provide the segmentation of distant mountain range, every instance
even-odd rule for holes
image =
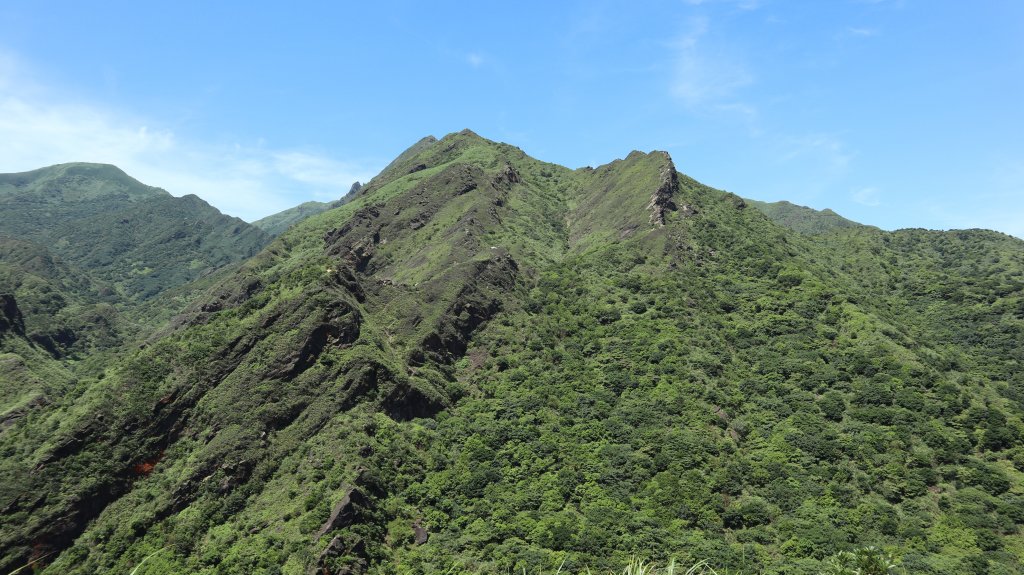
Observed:
[[[838,574],[848,550],[878,548],[861,556],[894,558],[909,574],[1020,573],[1024,566],[1024,241],[992,231],[880,230],[795,204],[755,202],[708,187],[680,173],[666,152],[635,152],[597,168],[566,169],[467,131],[421,139],[370,181],[333,203],[307,203],[251,224],[223,215],[195,196],[175,197],[135,181],[113,166],[73,163],[0,178],[0,571],[81,574],[327,574],[473,572],[581,573],[617,570],[633,555],[690,566],[705,559],[721,574]]]
[[[769,203],[753,200],[748,200],[749,203],[770,218],[774,222],[804,234],[819,234],[842,228],[858,227],[863,225],[844,218],[830,209],[820,211],[783,201]]]
[[[253,222],[252,225],[262,230],[271,236],[276,237],[297,223],[309,217],[340,206],[358,193],[362,186],[361,182],[355,182],[346,196],[332,202],[323,202],[309,201]]]
[[[105,341],[108,345],[117,339],[118,312],[201,278],[224,266],[251,257],[269,242],[271,236],[239,219],[226,216],[196,196],[173,197],[165,191],[141,184],[114,166],[80,163],[59,165],[23,173],[0,174],[0,291],[16,295],[31,338],[57,355]]]

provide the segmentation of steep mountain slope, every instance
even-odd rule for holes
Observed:
[[[0,433],[34,409],[46,406],[67,389],[74,382],[73,377],[65,367],[31,342],[26,335],[23,317],[13,296],[9,294],[0,294]]]
[[[830,209],[818,210],[784,201],[772,202],[763,202],[755,200],[747,200],[749,204],[768,216],[774,222],[804,234],[818,234],[837,229],[855,227],[863,225],[842,217]]]
[[[30,337],[56,355],[86,352],[94,347],[117,343],[111,327],[121,322],[117,307],[134,306],[167,290],[188,283],[226,265],[252,256],[270,240],[267,234],[236,218],[228,217],[195,196],[173,197],[165,191],[141,184],[113,166],[94,164],[65,164],[24,173],[0,175],[0,292],[15,294],[23,313]]]
[[[666,153],[636,153],[596,169],[568,170],[466,132],[418,142],[341,207],[309,217],[225,277],[178,318],[173,329],[0,430],[0,570],[39,559],[45,573],[311,573],[579,570],[609,566],[629,555],[706,559],[740,573],[818,573],[826,556],[857,545],[889,545],[915,573],[1016,572],[1024,561],[1019,535],[1024,506],[1024,382],[1018,374],[1024,339],[1024,243],[992,232],[888,232],[854,227],[811,239],[775,224],[739,197],[713,190],[678,173]]]

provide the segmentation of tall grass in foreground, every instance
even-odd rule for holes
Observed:
[[[873,547],[868,547],[849,552],[840,552],[828,559],[825,568],[819,575],[906,575],[906,572],[891,555],[880,549]],[[633,556],[620,575],[739,575],[724,572],[720,573],[710,566],[707,561],[701,561],[684,570],[672,560],[665,566],[660,568],[653,563]]]
[[[676,564],[675,560],[671,560],[668,565],[662,568],[658,568],[654,563],[644,561],[636,557],[632,557],[621,575],[720,575],[705,561],[701,561],[691,566],[684,571]]]

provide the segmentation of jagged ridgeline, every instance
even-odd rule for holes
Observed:
[[[44,402],[26,403],[0,434],[0,571],[33,563],[45,573],[376,573],[604,571],[634,554],[686,564],[705,559],[729,573],[817,573],[839,551],[872,545],[888,548],[913,573],[1016,573],[1022,568],[1024,508],[1022,429],[1024,322],[1024,242],[993,232],[880,231],[869,227],[836,227],[810,237],[776,224],[737,196],[708,188],[677,172],[667,153],[636,153],[596,169],[568,170],[466,132],[419,142],[339,207],[304,219],[233,271],[139,349],[126,350],[97,376],[77,379]],[[4,341],[22,342],[24,329],[13,314],[0,324]]]

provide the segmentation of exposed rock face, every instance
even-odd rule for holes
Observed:
[[[381,407],[388,416],[397,421],[407,421],[417,418],[432,417],[449,406],[444,399],[440,397],[429,395],[406,379],[397,383],[392,390],[381,403]]]
[[[13,294],[0,294],[0,337],[7,332],[12,332],[23,336],[25,331],[24,321],[20,310],[18,307]]]
[[[30,337],[33,342],[47,350],[53,356],[59,358],[62,354],[62,350],[69,348],[78,340],[77,334],[70,327],[63,327],[54,330],[50,333],[42,334],[32,334]]]
[[[679,188],[678,174],[670,157],[665,154],[668,163],[662,171],[660,175],[661,181],[659,186],[652,195],[649,205],[647,207],[651,212],[650,219],[651,223],[660,227],[665,225],[665,215],[667,211],[675,211],[677,208],[673,200],[674,195]]]
[[[346,493],[343,497],[333,508],[329,518],[320,528],[314,538],[318,538],[332,531],[349,526],[357,521],[361,513],[360,508],[368,505],[368,501],[364,494],[359,490],[353,487],[348,489]]]
[[[367,553],[365,540],[361,536],[348,532],[335,535],[328,544],[319,554],[316,561],[308,572],[315,575],[352,575],[364,573],[368,567],[369,557]],[[359,487],[348,487],[343,498],[335,504],[329,517],[314,536],[314,541],[334,531],[340,530],[366,520],[365,512],[373,503]],[[372,495],[374,489],[371,484],[368,488]]]
[[[297,302],[266,317],[261,324],[264,329],[271,327],[283,317],[287,318],[287,324],[293,324],[302,319],[301,325],[312,327],[304,331],[301,338],[290,351],[270,365],[266,375],[267,379],[291,380],[313,365],[326,348],[347,346],[357,340],[360,333],[361,317],[358,311],[343,301],[333,301],[327,300],[311,306],[307,301],[301,304]]]
[[[0,431],[2,431],[15,423],[19,419],[24,416],[33,409],[44,407],[50,404],[49,399],[45,396],[37,396],[21,407],[0,415]]]
[[[518,171],[510,164],[506,163],[504,168],[497,178],[495,180],[495,185],[509,185],[519,183],[521,182],[521,177]]]
[[[518,274],[518,265],[509,255],[499,255],[490,260],[475,262],[470,278],[464,285],[432,331],[426,337],[411,358],[411,364],[420,365],[428,359],[443,364],[450,364],[464,355],[471,335],[501,309],[501,302],[496,293],[506,293],[513,288]]]
[[[334,536],[327,546],[322,550],[318,556],[316,566],[308,571],[312,574],[318,574],[325,573],[329,575],[332,571],[326,567],[327,561],[332,557],[340,555],[344,550],[344,543],[340,536]]]
[[[417,519],[412,525],[414,536],[414,543],[417,545],[421,545],[427,543],[429,539],[429,532],[422,524],[422,519]]]
[[[368,565],[368,559],[364,540],[358,539],[349,544],[341,535],[334,537],[318,556],[316,562],[307,572],[311,575],[358,575],[366,572]],[[337,557],[347,556],[350,560],[339,566],[333,566]]]
[[[214,314],[221,311],[238,307],[260,293],[264,287],[262,280],[257,276],[240,271],[233,276],[234,281],[220,285],[205,297],[193,303],[172,320],[168,329],[156,332],[153,339],[166,335],[175,329],[193,325],[201,325],[207,323]]]

